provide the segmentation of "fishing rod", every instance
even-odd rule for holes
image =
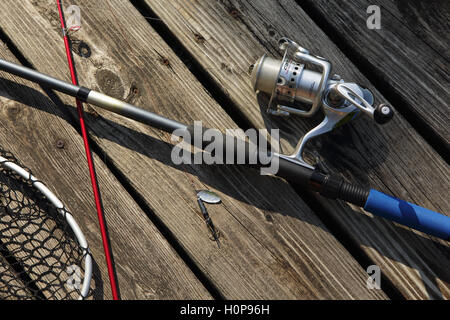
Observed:
[[[117,285],[117,280],[114,271],[112,257],[112,253],[108,236],[105,218],[102,205],[101,198],[94,166],[94,162],[90,148],[88,133],[85,123],[83,106],[80,100],[76,99],[77,110],[86,156],[91,182],[97,214],[105,256],[112,294],[113,300],[119,300],[119,295]],[[78,85],[71,49],[69,37],[67,32],[65,19],[61,1],[57,0],[57,4],[61,27],[63,31],[63,36],[67,59],[72,82],[74,85]]]
[[[297,155],[288,156],[272,152],[270,155],[273,161],[277,161],[279,165],[278,176],[331,199],[339,199],[358,206],[371,213],[445,240],[450,241],[450,217],[388,195],[373,189],[364,188],[348,183],[339,175],[322,173],[313,166],[307,163]],[[174,131],[186,133],[186,136],[192,136],[197,133],[194,125],[188,125],[145,110],[131,104],[109,96],[97,91],[81,86],[74,85],[26,67],[22,66],[0,59],[0,70],[1,70],[74,97],[85,102],[172,134]],[[362,101],[364,96],[370,98],[369,92],[364,92],[352,85],[345,85],[336,90],[345,90],[342,94],[348,96],[349,100],[359,104],[357,100],[364,104],[363,108],[367,108],[367,113],[375,118],[375,111],[368,108],[371,104]],[[324,84],[328,76],[324,76],[319,82],[320,93],[330,92],[331,88],[327,88]],[[391,109],[380,107],[377,112],[377,119],[381,113],[390,117]],[[251,158],[250,148],[245,147],[245,159]],[[238,150],[239,143],[234,143],[235,154],[242,150]],[[345,116],[334,124],[345,121],[349,113]],[[223,136],[223,146],[227,145],[227,137]],[[258,155],[258,159],[267,157],[267,153]],[[318,108],[320,99],[315,97],[316,108]],[[259,162],[251,167],[264,166]],[[346,87],[350,88],[353,92],[346,91]],[[318,59],[321,64],[325,60]]]

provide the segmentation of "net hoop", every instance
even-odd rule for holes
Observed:
[[[55,194],[48,189],[45,185],[29,172],[15,163],[5,158],[0,156],[0,165],[14,172],[26,180],[30,181],[33,187],[37,189],[47,198],[49,202],[53,204],[61,215],[63,215],[74,234],[81,248],[82,248],[85,261],[84,266],[84,277],[82,286],[80,290],[80,295],[79,300],[83,300],[88,296],[90,288],[90,284],[92,277],[92,258],[87,241],[79,226],[71,214],[66,209],[63,203],[57,198]]]

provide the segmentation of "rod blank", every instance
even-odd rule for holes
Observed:
[[[121,115],[170,133],[178,129],[187,130],[187,126],[179,122],[145,110],[120,100],[90,89],[75,85],[69,83],[20,65],[0,59],[0,70],[10,73],[38,84],[74,97],[80,100]]]
[[[76,97],[80,87],[69,83],[41,73],[32,69],[6,61],[7,60],[0,59],[0,70],[2,70],[33,82],[56,90],[63,93]]]

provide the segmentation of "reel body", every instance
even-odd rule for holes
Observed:
[[[279,48],[284,51],[283,60],[278,60],[264,55],[254,64],[252,74],[252,82],[254,90],[272,95],[267,110],[269,114],[277,116],[285,116],[296,115],[304,117],[310,117],[317,113],[319,109],[323,109],[325,117],[321,124],[306,134],[299,142],[294,153],[289,156],[279,155],[309,166],[303,159],[302,155],[307,142],[312,138],[328,132],[353,119],[362,112],[381,124],[388,122],[393,117],[393,111],[386,103],[373,108],[374,98],[371,91],[354,83],[347,83],[338,74],[330,77],[332,64],[323,57],[311,55],[309,51],[286,37],[279,40]]]

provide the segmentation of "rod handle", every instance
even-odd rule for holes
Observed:
[[[444,215],[408,202],[372,189],[369,193],[364,209],[369,212],[376,215],[399,223],[445,240],[450,242],[450,217]]]

